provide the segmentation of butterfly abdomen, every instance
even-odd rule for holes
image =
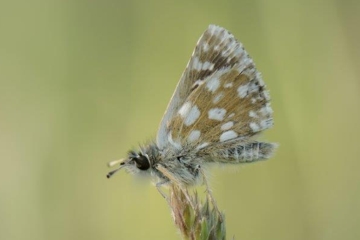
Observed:
[[[250,162],[267,159],[271,157],[277,145],[273,143],[259,142],[251,142],[253,143],[248,143],[228,148],[222,149],[213,153],[212,156],[215,162],[228,163],[241,163]]]

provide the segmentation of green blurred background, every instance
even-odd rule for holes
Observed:
[[[360,148],[358,139],[360,132],[360,32],[360,2],[337,0],[302,1],[298,0],[267,1],[263,0],[229,1],[76,1],[58,0],[4,1],[0,3],[0,142],[1,150],[0,187],[0,239],[55,239],[114,239],[180,239],[172,221],[168,207],[155,188],[147,181],[138,181],[131,175],[120,173],[110,180],[105,179],[108,161],[125,156],[128,149],[154,137],[160,120],[180,76],[201,33],[212,23],[226,27],[243,43],[255,61],[271,92],[275,117],[275,127],[264,134],[262,139],[281,143],[273,160],[241,167],[236,170],[212,169],[211,183],[220,208],[226,212],[228,236],[243,240],[266,239],[282,240],[289,239],[360,239],[360,158]]]

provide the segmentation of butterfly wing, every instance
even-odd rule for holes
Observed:
[[[227,67],[217,71],[205,79],[203,83],[195,89],[188,97],[180,108],[175,116],[170,120],[168,138],[169,142],[176,148],[180,149],[184,146],[200,149],[213,144],[237,141],[248,142],[251,137],[268,128],[273,125],[272,112],[269,95],[265,88],[265,86],[251,59],[248,57],[232,67]]]
[[[185,70],[182,75],[160,124],[157,136],[157,144],[160,149],[162,149],[169,145],[169,133],[172,128],[171,123],[172,119],[177,115],[180,109],[192,92],[194,92],[205,80],[205,79],[222,69],[228,69],[241,64],[243,61],[248,59],[247,53],[239,42],[237,42],[233,35],[223,28],[215,25],[210,25],[200,38],[191,57]]]
[[[193,66],[206,66],[213,71],[203,79],[195,81],[190,87],[190,92],[183,102],[166,122],[166,141],[173,147],[179,150],[199,149],[211,149],[207,151],[216,152],[214,148],[219,149],[233,149],[233,154],[239,154],[251,151],[261,153],[262,149],[267,149],[265,156],[269,156],[275,145],[257,143],[253,142],[252,137],[273,125],[272,112],[270,105],[270,97],[260,74],[256,69],[253,61],[238,41],[228,31],[220,31],[216,43],[208,41],[206,58],[192,58],[189,65],[196,62]],[[200,53],[204,54],[203,43],[200,48]],[[254,155],[246,153],[251,159],[255,159]],[[247,147],[241,148],[247,144],[251,144]]]

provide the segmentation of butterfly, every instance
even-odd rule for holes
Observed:
[[[259,133],[273,126],[272,110],[270,103],[270,97],[260,73],[256,69],[253,61],[244,48],[228,30],[218,26],[210,25],[200,38],[190,59],[185,70],[182,75],[160,124],[156,140],[148,145],[140,147],[140,151],[130,151],[125,159],[110,162],[109,166],[120,164],[118,168],[108,173],[107,177],[109,178],[120,169],[136,174],[154,175],[158,180],[157,186],[170,183],[182,186],[191,186],[201,183],[202,176],[204,177],[203,167],[212,163],[232,164],[247,163],[270,158],[278,144],[259,141],[255,140]]]

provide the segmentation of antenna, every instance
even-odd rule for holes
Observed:
[[[112,167],[117,164],[120,163],[120,166],[116,169],[111,171],[107,174],[107,178],[109,178],[122,168],[125,163],[124,160],[126,159],[122,159],[118,160],[115,160],[108,163],[108,166],[111,167]]]
[[[122,166],[120,166],[120,167],[112,171],[111,171],[107,174],[107,178],[109,178],[122,168]]]

